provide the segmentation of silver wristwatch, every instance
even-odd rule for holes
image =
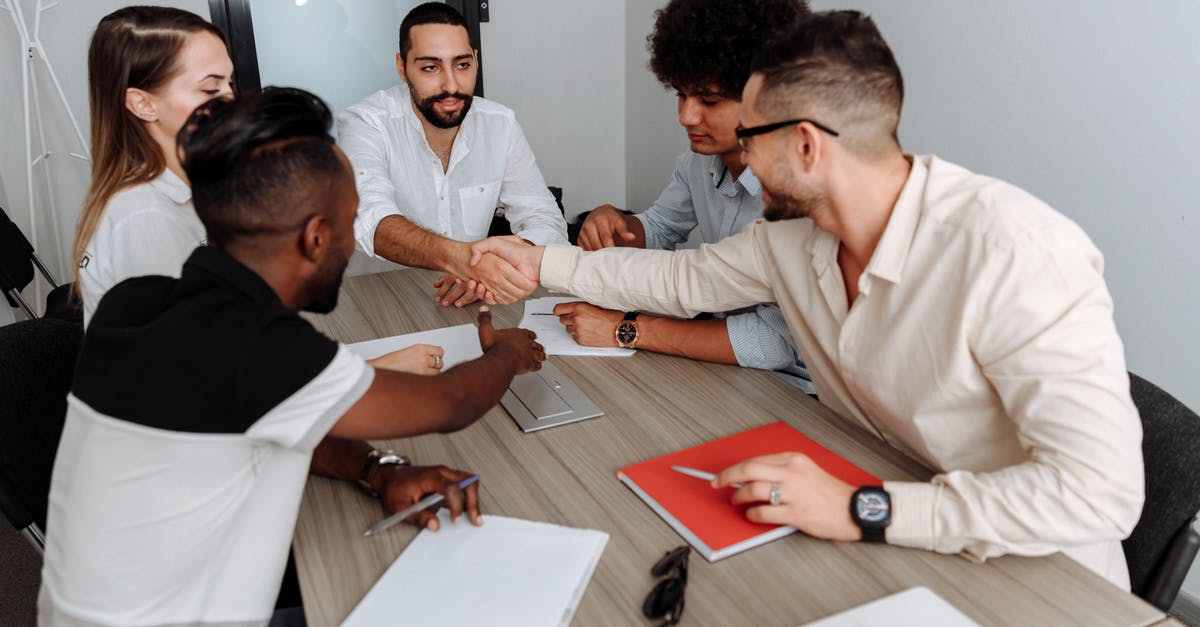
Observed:
[[[372,479],[377,469],[382,465],[411,466],[411,461],[407,457],[390,450],[383,450],[373,449],[367,456],[358,482],[370,495],[379,496],[372,487]]]

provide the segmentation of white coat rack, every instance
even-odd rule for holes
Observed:
[[[40,40],[42,14],[59,4],[55,1],[45,5],[42,0],[37,0],[32,13],[33,17],[32,28],[26,19],[19,0],[1,0],[0,8],[9,13],[19,38],[21,65],[22,106],[24,123],[26,196],[28,205],[30,240],[36,247],[39,240],[39,214],[48,214],[54,243],[58,244],[60,230],[49,161],[53,155],[46,140],[42,101],[38,87],[39,74],[44,73],[54,87],[59,102],[69,121],[79,143],[80,152],[68,152],[68,156],[90,162],[90,149],[77,120],[69,105],[60,83]],[[39,212],[34,191],[35,167],[43,177],[47,211]],[[34,141],[35,131],[40,148],[35,152]]]

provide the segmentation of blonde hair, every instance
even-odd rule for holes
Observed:
[[[219,29],[196,14],[177,9],[164,7],[132,6],[113,12],[100,21],[90,43],[88,58],[89,106],[91,122],[92,180],[78,221],[72,255],[74,265],[72,273],[76,283],[74,294],[78,296],[78,272],[87,246],[94,234],[107,204],[114,194],[126,187],[151,181],[162,173],[166,166],[166,157],[142,122],[125,107],[126,91],[131,87],[151,92],[164,85],[180,71],[178,58],[188,34],[206,31],[226,42],[225,36]]]

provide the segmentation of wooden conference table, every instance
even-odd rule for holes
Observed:
[[[769,373],[642,352],[629,358],[550,357],[606,414],[599,418],[524,435],[502,407],[492,408],[477,424],[457,433],[375,443],[407,454],[418,464],[442,464],[479,473],[482,509],[487,513],[606,531],[611,538],[575,615],[574,625],[653,625],[639,614],[642,600],[654,583],[649,567],[669,549],[685,542],[615,477],[617,468],[775,420],[784,420],[848,460],[884,479],[927,479],[931,472]],[[712,564],[692,552],[683,625],[799,625],[917,585],[929,587],[981,625],[1149,625],[1164,619],[1163,613],[1060,555],[1038,558],[1005,557],[977,565],[961,557],[882,545],[827,542],[796,534]],[[362,531],[384,515],[379,503],[350,484],[312,476],[306,486],[294,543],[308,623],[314,627],[340,624],[418,531],[403,524],[375,537],[363,538]],[[334,314],[309,318],[329,336],[347,343],[471,322],[478,307],[445,309],[433,303],[433,271],[407,270],[347,279]],[[522,303],[493,308],[497,327],[513,326],[521,319]]]

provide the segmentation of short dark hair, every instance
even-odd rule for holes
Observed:
[[[464,17],[458,10],[443,2],[426,2],[412,9],[402,21],[399,30],[399,50],[403,58],[407,59],[407,54],[412,49],[411,30],[415,26],[427,24],[443,24],[462,27],[466,30],[466,23]]]
[[[897,133],[903,99],[903,79],[893,54],[871,18],[857,11],[830,11],[810,14],[761,47],[752,64],[752,71],[763,75],[763,85],[754,107],[761,112],[782,117],[811,116],[838,130],[848,148],[865,157],[899,145]]]
[[[649,67],[662,84],[676,90],[690,90],[715,85],[722,96],[740,100],[743,87],[751,74],[750,63],[761,42],[776,34],[808,11],[805,0],[673,0],[656,12],[655,24],[647,40],[651,56]]]
[[[238,237],[284,233],[296,228],[323,207],[313,207],[340,176],[348,175],[329,133],[333,117],[327,105],[318,97],[301,89],[270,87],[234,101],[215,99],[200,106],[189,118],[176,138],[182,153],[182,164],[191,184],[195,212],[205,227],[211,245],[222,246]]]

